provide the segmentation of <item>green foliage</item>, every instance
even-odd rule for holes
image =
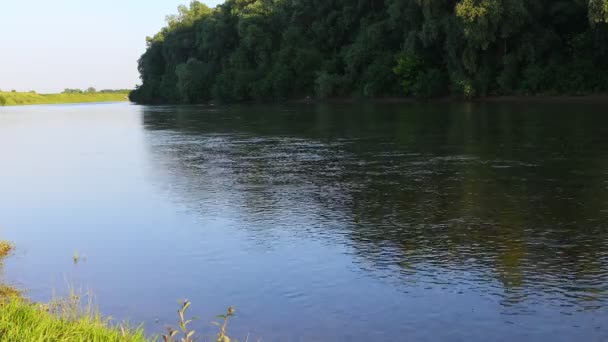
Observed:
[[[397,64],[393,70],[396,75],[400,77],[400,83],[403,89],[406,94],[414,94],[418,79],[418,74],[420,73],[422,66],[422,62],[417,56],[409,54],[405,54],[398,57]]]
[[[608,0],[589,0],[589,19],[592,24],[603,23],[608,23]]]
[[[339,75],[334,74],[330,74],[324,71],[319,73],[315,81],[316,85],[316,95],[321,98],[327,98],[333,96],[337,96],[341,95],[342,82],[344,84],[344,78]]]
[[[67,316],[63,317],[54,315],[38,305],[31,304],[19,298],[15,298],[0,304],[0,336],[3,341],[107,341],[143,342],[147,341],[141,329],[132,330],[110,325],[98,315],[83,315],[75,317]]]
[[[399,77],[401,86],[405,94],[414,96],[420,98],[429,98],[439,96],[445,93],[446,88],[446,84],[444,76],[441,70],[437,68],[425,66],[422,60],[413,54],[401,54],[397,60],[397,64],[392,71]]]
[[[497,82],[499,87],[499,91],[506,94],[511,93],[515,90],[519,81],[519,68],[517,56],[512,54],[508,54],[503,57],[503,64],[502,71],[498,73]]]
[[[140,103],[198,103],[214,100],[229,102],[257,100],[266,101],[314,95],[321,98],[337,96],[357,96],[376,97],[401,95],[429,97],[451,94],[468,98],[475,96],[556,93],[573,94],[608,91],[605,76],[608,72],[608,0],[534,0],[374,0],[370,1],[328,0],[227,0],[212,10],[196,0],[178,8],[178,14],[167,18],[167,26],[154,36],[147,38],[148,48],[139,61],[142,84],[130,94],[131,100]]]
[[[464,34],[469,45],[475,48],[487,49],[490,44],[495,41],[497,32],[503,13],[502,1],[498,0],[462,0],[456,6],[455,11],[457,17],[463,21]]]
[[[210,98],[210,93],[209,89],[204,87],[206,80],[210,75],[210,68],[204,63],[194,58],[192,58],[186,63],[179,64],[176,68],[177,82],[177,87],[181,102],[188,103],[196,103]]]
[[[98,92],[98,93],[105,94],[127,94],[132,90],[130,89],[103,89],[99,91]]]
[[[131,342],[151,342],[160,340],[155,337],[146,337],[142,327],[131,328],[128,323],[114,324],[108,318],[104,318],[93,304],[90,295],[82,295],[73,291],[65,298],[54,299],[47,304],[40,304],[32,303],[20,297],[20,293],[12,288],[0,285],[0,341],[57,341],[74,342],[89,341],[108,342],[112,341]],[[194,321],[185,317],[187,309],[191,306],[191,302],[185,300],[178,311],[177,329],[167,327],[167,334],[161,335],[163,341],[172,342],[178,341],[187,342],[193,342],[197,340],[196,331],[188,326]],[[231,340],[227,334],[227,326],[230,319],[235,316],[235,309],[231,306],[225,314],[216,317],[223,319],[221,323],[213,323],[218,326],[218,333],[214,340],[218,342],[226,342]],[[89,299],[83,304],[83,298]]]
[[[444,93],[446,88],[445,84],[444,76],[439,69],[432,68],[421,72],[417,76],[415,85],[413,93],[416,97],[423,98],[429,98],[439,96]]]
[[[79,94],[84,92],[80,89],[76,89],[66,88],[65,90],[64,88],[63,94]]]

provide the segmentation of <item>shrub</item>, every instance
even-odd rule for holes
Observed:
[[[414,93],[415,89],[418,79],[418,75],[422,67],[422,63],[418,57],[412,54],[401,54],[397,59],[397,64],[393,70],[394,73],[399,77],[400,83],[406,95],[410,95]]]

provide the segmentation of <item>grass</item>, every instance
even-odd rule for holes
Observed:
[[[84,307],[81,303],[81,296],[72,292],[67,298],[52,301],[48,304],[38,304],[32,303],[16,295],[0,301],[0,341],[34,341],[49,342],[53,341],[76,342],[90,341],[95,342],[154,342],[159,341],[158,337],[146,337],[142,327],[132,328],[127,324],[112,324],[109,319],[103,317],[89,302]],[[195,342],[195,332],[187,327],[193,320],[185,318],[185,312],[190,305],[189,301],[184,301],[178,312],[179,318],[178,323],[179,329],[169,328],[167,335],[161,335],[164,342]],[[226,333],[226,328],[228,321],[234,314],[232,306],[225,315],[217,316],[223,319],[223,323],[216,323],[221,329],[213,341],[220,342],[230,342],[231,340]]]
[[[39,104],[53,104],[76,103],[99,102],[110,102],[127,101],[128,93],[99,93],[53,94],[40,94],[33,92],[0,92],[0,106],[30,105]]]
[[[21,292],[12,287],[0,284],[0,301],[4,299],[4,300],[14,298],[21,296]]]
[[[0,258],[6,257],[13,249],[13,245],[11,243],[4,241],[0,240]]]
[[[10,298],[19,296],[20,292],[12,287],[0,284],[0,300],[3,298]],[[7,256],[11,253],[13,249],[13,245],[6,241],[0,240],[0,263],[1,259]]]
[[[0,284],[0,342],[9,341],[28,341],[51,342],[55,341],[70,342],[148,342],[159,341],[159,337],[147,337],[144,333],[143,327],[132,328],[127,324],[112,324],[109,318],[104,318],[93,304],[91,295],[83,296],[71,289],[67,297],[53,300],[47,304],[33,303],[22,297],[19,291],[11,287]],[[178,311],[177,330],[171,327],[167,328],[167,334],[161,336],[163,342],[195,342],[195,331],[188,328],[193,319],[186,319],[186,312],[191,304],[188,300],[184,300]],[[216,324],[219,328],[219,332],[213,340],[217,342],[231,342],[226,332],[228,320],[236,314],[231,306],[225,315],[217,316],[224,321]],[[9,254],[13,247],[9,242],[0,241],[0,260]],[[83,305],[83,298],[87,299]]]
[[[195,330],[191,330],[188,326],[194,319],[186,319],[185,316],[187,310],[191,304],[188,300],[184,300],[178,312],[179,319],[178,322],[179,330],[172,327],[167,327],[167,334],[161,335],[164,342],[178,342],[177,337],[182,336],[178,341],[185,342],[194,342]],[[223,319],[223,323],[212,322],[220,328],[215,340],[217,342],[231,342],[231,338],[227,336],[226,330],[229,319],[235,315],[235,310],[231,305],[225,315],[220,315],[216,317]]]
[[[13,298],[0,305],[0,341],[54,341],[77,342],[92,341],[100,342],[105,341],[145,342],[154,340],[147,339],[141,328],[133,329],[111,325],[98,314],[80,314],[76,317],[52,311],[48,306],[33,304],[21,298]]]

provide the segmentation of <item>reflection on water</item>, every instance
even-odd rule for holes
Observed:
[[[77,129],[89,132],[112,129],[112,146],[123,146],[107,155],[104,144],[88,147],[99,150],[92,156],[63,155],[75,169],[89,173],[76,176],[101,198],[110,190],[92,185],[105,179],[117,182],[110,202],[96,201],[118,227],[102,229],[139,240],[138,246],[114,246],[128,258],[105,256],[107,262],[127,272],[120,289],[101,276],[108,266],[86,264],[72,275],[102,292],[114,316],[146,321],[169,320],[161,311],[181,294],[217,312],[230,303],[243,309],[233,328],[236,334],[260,336],[267,340],[468,340],[599,340],[608,338],[608,244],[608,125],[604,105],[578,104],[337,104],[311,105],[207,107],[82,107]],[[92,111],[112,110],[106,120],[86,122]],[[32,134],[32,127],[19,127],[20,135],[0,142],[9,143]],[[7,273],[33,260],[26,252]],[[139,289],[126,305],[119,302],[128,289]],[[121,164],[109,174],[99,172],[100,165]],[[95,218],[94,210],[77,213],[85,221]],[[66,126],[76,125],[60,111],[55,110]],[[76,203],[89,195],[76,194],[67,203]],[[19,118],[0,115],[0,125]],[[74,142],[85,145],[106,141],[83,140]],[[33,155],[50,153],[42,146]],[[89,240],[93,252],[100,244]],[[24,283],[33,282],[36,276],[25,277]],[[79,244],[86,238],[72,237]],[[96,228],[92,236],[103,236]],[[52,153],[61,154],[60,145]],[[19,153],[8,160],[19,160]]]

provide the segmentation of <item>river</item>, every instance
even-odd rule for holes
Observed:
[[[14,107],[0,108],[0,238],[14,242],[17,251],[0,266],[1,279],[27,290],[27,297],[43,302],[71,287],[92,292],[102,312],[116,319],[143,323],[150,334],[163,332],[166,324],[176,321],[177,300],[187,298],[192,302],[191,314],[200,317],[192,327],[208,336],[213,336],[212,318],[233,304],[238,311],[228,330],[232,338],[268,341],[608,341],[608,105],[578,101],[574,103],[369,103],[148,107],[124,103]]]

